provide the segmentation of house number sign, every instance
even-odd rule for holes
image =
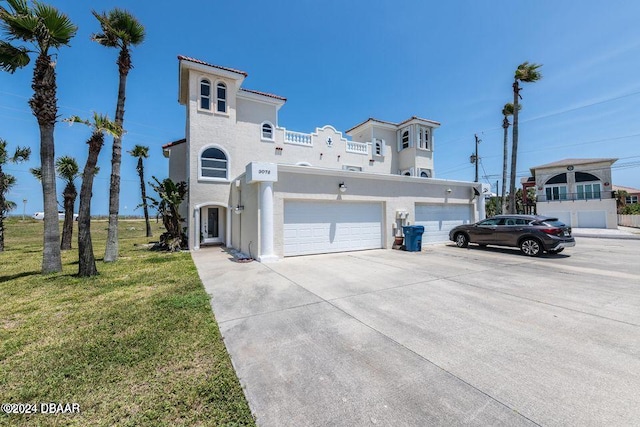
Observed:
[[[248,164],[246,168],[246,177],[247,183],[260,182],[277,182],[277,164],[273,163],[253,162]]]

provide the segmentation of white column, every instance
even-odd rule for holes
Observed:
[[[226,210],[226,223],[225,242],[225,246],[229,248],[232,246],[231,239],[231,230],[232,212],[233,208],[229,205]]]
[[[200,209],[201,208],[197,207],[194,210],[193,219],[194,217],[194,227],[193,225],[194,235],[193,246],[194,250],[199,250],[200,248]]]
[[[277,261],[278,257],[274,253],[274,229],[273,206],[273,182],[260,182],[260,254],[257,261],[264,262],[270,262]]]

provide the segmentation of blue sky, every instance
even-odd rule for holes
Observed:
[[[640,3],[633,0],[610,2],[588,0],[579,2],[491,0],[413,1],[343,0],[168,2],[113,1],[99,1],[99,12],[115,7],[127,8],[147,27],[146,42],[132,51],[134,67],[129,76],[125,120],[124,151],[138,144],[150,146],[151,156],[146,162],[146,176],[167,177],[167,160],[162,156],[161,145],[184,137],[185,111],[177,102],[177,54],[247,71],[246,88],[275,93],[289,99],[280,111],[279,124],[294,131],[309,132],[328,123],[343,131],[369,117],[398,122],[415,115],[442,123],[435,135],[435,171],[437,178],[473,181],[475,168],[468,160],[474,149],[474,133],[480,137],[481,180],[495,185],[502,172],[502,106],[513,99],[511,86],[515,67],[525,61],[543,64],[541,82],[523,85],[518,176],[528,176],[530,167],[568,158],[620,158],[613,166],[613,184],[640,188],[640,28]],[[79,25],[78,35],[57,56],[59,115],[90,117],[93,111],[114,115],[117,85],[116,52],[89,41],[90,34],[100,29],[86,2],[50,1]],[[22,213],[22,200],[27,198],[26,213],[42,210],[41,188],[27,170],[39,163],[39,132],[28,105],[32,67],[11,74],[0,72],[0,136],[12,146],[31,145],[34,155],[29,163],[5,167],[19,181],[8,197],[19,204],[16,213]],[[56,155],[76,156],[82,168],[86,159],[88,127],[60,123],[56,129]],[[124,153],[122,167],[121,214],[141,214],[135,159]],[[111,140],[102,150],[94,191],[93,214],[107,214]]]

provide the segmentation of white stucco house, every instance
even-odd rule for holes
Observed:
[[[183,209],[191,250],[206,244],[224,244],[264,262],[288,256],[393,247],[395,235],[401,234],[403,225],[425,225],[424,243],[447,241],[449,228],[484,218],[483,184],[437,179],[434,169],[434,133],[440,124],[435,121],[415,117],[396,123],[369,118],[343,133],[328,125],[306,132],[291,131],[280,124],[277,113],[287,100],[281,96],[243,88],[246,72],[211,64],[189,57],[179,56],[179,103],[186,107],[186,138],[163,145],[164,154],[169,160],[169,177],[175,181],[188,181],[189,187],[188,200]]]
[[[543,215],[557,217],[563,222],[573,227],[584,228],[617,228],[617,218],[616,201],[613,195],[613,187],[611,183],[611,166],[618,160],[614,158],[597,158],[593,159],[567,159],[531,168],[532,177],[528,181],[530,186],[536,185],[536,209],[538,214]]]

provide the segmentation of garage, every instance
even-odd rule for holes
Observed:
[[[577,228],[606,228],[606,211],[578,211],[578,223]]]
[[[415,224],[424,226],[423,243],[439,243],[449,241],[449,231],[457,225],[466,224],[473,222],[472,205],[465,205],[425,204],[416,204],[415,211]]]
[[[297,201],[284,201],[284,256],[291,256],[372,249],[382,248],[382,203],[376,203]]]

